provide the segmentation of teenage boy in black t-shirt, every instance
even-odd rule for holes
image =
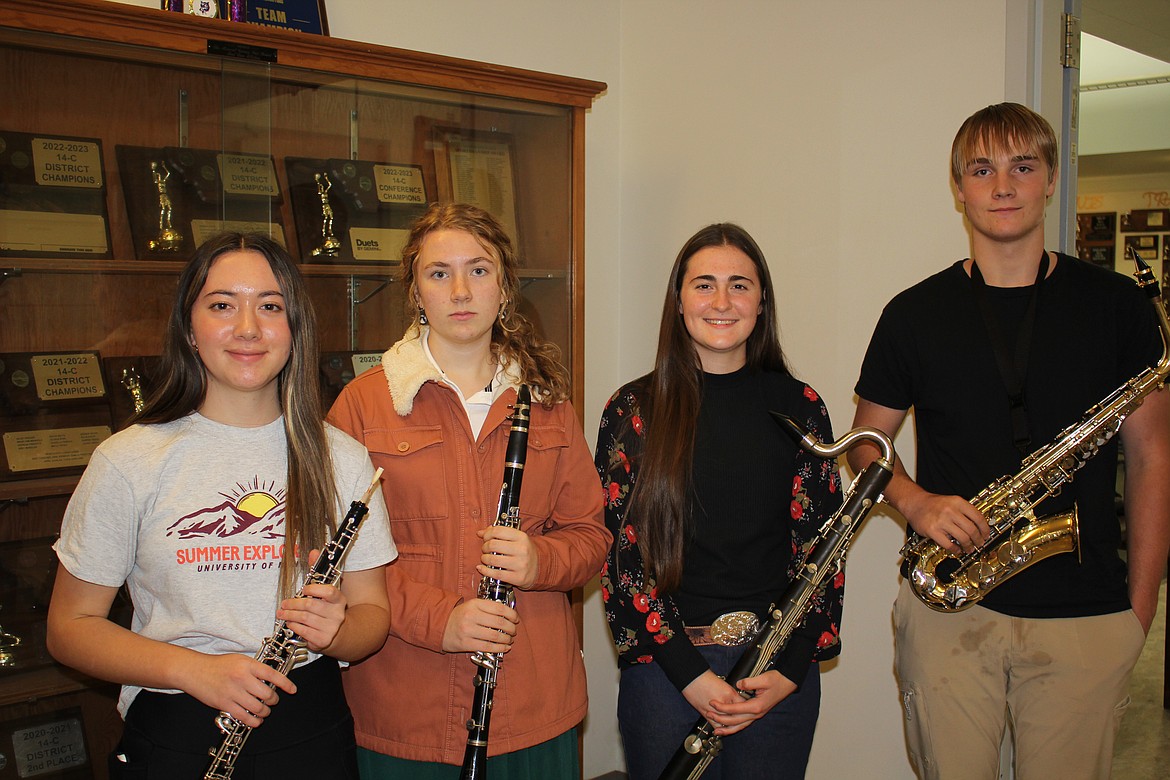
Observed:
[[[1057,179],[1056,139],[1048,122],[1022,105],[1008,103],[987,107],[967,119],[953,143],[952,174],[972,235],[972,255],[896,296],[885,309],[872,337],[855,391],[860,396],[854,426],[873,426],[893,435],[914,407],[918,474],[912,480],[900,465],[884,495],[914,530],[952,552],[969,551],[989,537],[988,522],[967,500],[999,477],[1019,472],[1022,457],[1050,442],[1121,384],[1157,361],[1162,349],[1154,310],[1130,279],[1044,248],[1044,211]],[[1110,774],[1114,737],[1127,701],[1129,677],[1157,608],[1157,594],[1170,546],[1170,394],[1159,389],[1126,419],[1119,434],[1126,453],[1126,561],[1119,558],[1120,529],[1114,503],[1117,450],[1116,439],[1085,465],[1060,495],[1039,505],[1038,517],[1079,508],[1080,554],[1057,554],[1027,567],[966,611],[937,612],[919,602],[904,582],[895,605],[896,662],[910,757],[919,778],[988,780],[998,775],[1000,743],[1010,718],[1017,778],[1104,778]],[[871,447],[856,447],[847,456],[858,472],[878,455]]]

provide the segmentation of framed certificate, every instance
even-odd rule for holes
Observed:
[[[1152,232],[1164,230],[1170,226],[1170,209],[1136,209],[1121,215],[1121,232]]]
[[[416,137],[416,148],[422,149],[424,171],[433,171],[435,193],[440,202],[461,202],[479,206],[498,219],[515,244],[519,248],[519,227],[517,217],[515,156],[513,137],[508,133],[475,131],[440,125],[420,117],[416,122],[416,132],[425,135],[420,144]]]

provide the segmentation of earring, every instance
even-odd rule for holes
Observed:
[[[424,309],[420,306],[418,309],[419,324],[423,325],[428,325],[428,320]]]

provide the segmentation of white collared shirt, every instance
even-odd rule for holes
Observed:
[[[494,389],[502,379],[501,375],[502,367],[497,365],[495,375],[486,387],[466,397],[456,383],[449,378],[446,373],[433,357],[428,345],[429,329],[424,329],[421,335],[421,341],[424,353],[427,359],[439,373],[443,382],[453,388],[461,400],[469,421],[470,427],[474,436],[477,440],[494,398]]]

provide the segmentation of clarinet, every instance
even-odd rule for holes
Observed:
[[[383,469],[378,468],[368,489],[360,500],[352,502],[347,514],[311,569],[296,596],[301,598],[305,586],[312,584],[323,584],[335,586],[340,582],[342,574],[341,565],[368,511],[368,503],[379,484]],[[252,729],[222,710],[214,720],[223,735],[220,745],[210,749],[211,763],[204,776],[204,780],[230,780],[237,759]],[[255,659],[286,675],[306,653],[304,640],[288,627],[285,621],[277,620],[271,635],[264,640]]]
[[[471,661],[478,667],[474,681],[474,694],[470,716],[467,722],[468,736],[460,780],[485,780],[486,776],[488,737],[493,697],[503,653],[481,652],[471,654]],[[520,385],[511,417],[511,425],[505,457],[504,478],[499,500],[495,526],[519,528],[519,500],[526,455],[531,402],[529,387]],[[484,576],[479,585],[478,598],[495,601],[515,608],[514,586],[489,576]]]
[[[894,450],[888,436],[874,428],[863,427],[852,430],[832,445],[822,445],[816,438],[787,416],[772,411],[773,416],[804,450],[823,458],[835,458],[865,439],[879,447],[882,455],[860,473],[837,513],[823,525],[802,563],[796,577],[769,611],[769,618],[756,635],[753,644],[740,658],[725,679],[733,688],[738,681],[761,674],[768,670],[795,630],[802,625],[812,605],[812,598],[823,589],[824,583],[840,571],[853,536],[872,508],[882,500],[882,493],[893,476]],[[714,734],[715,727],[704,718],[699,718],[661,774],[659,780],[698,780],[722,749],[722,738]],[[740,692],[747,699],[751,695]]]

